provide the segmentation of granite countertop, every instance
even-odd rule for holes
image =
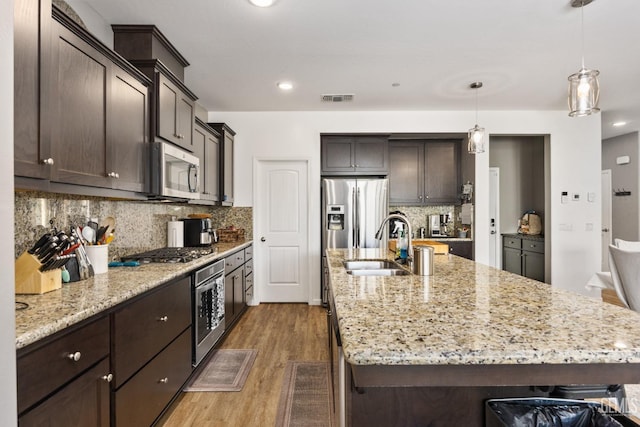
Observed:
[[[413,239],[415,242],[415,240],[419,241],[423,240],[436,241],[440,242],[457,241],[473,241],[473,239],[469,237],[464,238],[458,237],[437,237],[429,238],[431,237],[427,237],[423,239]]]
[[[83,281],[63,284],[61,289],[38,295],[29,295],[17,294],[15,298],[17,302],[25,302],[30,306],[23,310],[16,310],[16,348],[19,349],[68,327],[171,280],[185,275],[198,268],[250,245],[253,241],[242,241],[240,242],[214,244],[214,253],[187,263],[155,263],[143,264],[138,267],[110,267],[108,272]]]
[[[348,363],[356,365],[433,365],[633,363],[640,363],[640,313],[577,294],[557,289],[549,285],[452,255],[434,255],[434,276],[352,276],[347,274],[342,262],[347,259],[391,259],[393,254],[375,249],[327,250],[331,286],[345,357]]]
[[[502,233],[501,235],[504,237],[514,237],[523,239],[544,241],[544,235],[530,235],[518,233]]]

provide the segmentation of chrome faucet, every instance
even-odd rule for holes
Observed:
[[[383,221],[376,233],[375,236],[376,239],[381,240],[383,236],[384,232],[384,227],[390,220],[395,219],[399,220],[406,224],[407,228],[407,240],[408,244],[407,251],[407,260],[409,265],[411,265],[413,260],[412,232],[411,224],[406,216],[401,214],[389,214]]]

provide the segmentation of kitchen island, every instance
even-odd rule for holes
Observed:
[[[640,382],[640,314],[584,296],[556,289],[552,286],[451,255],[435,255],[433,276],[351,276],[344,267],[343,261],[349,259],[391,259],[393,254],[373,249],[347,250],[327,250],[333,313],[337,320],[344,359],[344,400],[347,426],[377,425],[484,426],[484,400],[496,397],[520,397],[544,393],[532,387],[573,384],[631,384]]]

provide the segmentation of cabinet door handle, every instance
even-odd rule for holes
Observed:
[[[168,316],[165,315],[165,316],[160,317],[158,320],[158,321],[163,322],[167,322],[168,320]]]
[[[109,174],[108,172],[108,177],[114,178],[118,179],[119,178],[119,174],[115,172],[110,172]]]
[[[46,165],[53,165],[54,163],[54,159],[50,158],[46,158],[48,159],[43,159],[41,162]]]
[[[102,376],[101,379],[109,383],[113,380],[113,374],[109,373],[109,374]]]
[[[76,362],[80,360],[81,358],[81,353],[77,351],[76,352],[70,353],[67,356],[69,360]]]
[[[165,377],[161,379],[160,378],[159,383],[166,384],[167,384],[169,380],[168,381],[168,377]]]

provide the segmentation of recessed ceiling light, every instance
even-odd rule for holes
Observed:
[[[285,81],[277,83],[278,88],[285,91],[292,90],[293,88],[293,84],[290,82]]]
[[[252,4],[258,7],[269,7],[273,5],[274,1],[275,0],[249,0],[251,3]]]
[[[628,123],[625,121],[620,121],[612,123],[612,126],[616,127],[620,127],[625,125]]]

